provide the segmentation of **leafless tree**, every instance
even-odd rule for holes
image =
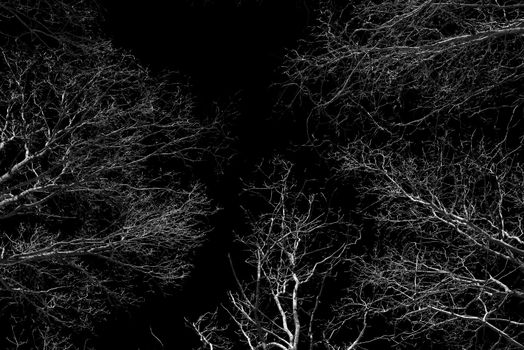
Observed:
[[[368,254],[350,257],[346,264],[352,275],[345,301],[340,304],[339,330],[358,324],[387,323],[382,332],[364,332],[356,347],[367,348],[383,340],[398,347],[418,347],[442,342],[449,348],[524,348],[524,325],[522,315],[515,311],[515,305],[522,302],[523,245],[522,220],[522,133],[524,45],[523,4],[511,1],[429,1],[365,1],[339,9],[326,6],[310,47],[291,56],[287,68],[291,85],[297,86],[302,96],[313,100],[318,117],[343,136],[341,150],[335,155],[341,162],[341,173],[354,182],[362,197],[361,214],[372,222],[376,237],[374,246]]]
[[[204,216],[213,212],[199,184],[181,184],[177,172],[184,164],[197,158],[203,151],[199,139],[206,129],[193,119],[191,98],[185,87],[152,77],[131,55],[116,49],[108,42],[94,37],[76,38],[77,33],[68,27],[76,18],[60,17],[79,9],[80,4],[37,2],[32,8],[25,2],[10,1],[0,4],[1,17],[23,23],[22,28],[53,36],[54,44],[39,39],[32,43],[14,40],[0,50],[0,250],[0,302],[3,318],[9,318],[11,327],[5,348],[20,349],[72,349],[90,336],[96,324],[103,321],[116,307],[136,304],[150,288],[166,291],[174,289],[190,271],[192,253],[200,244],[205,233]],[[42,8],[55,11],[42,13]]]
[[[252,234],[237,237],[247,251],[247,262],[252,268],[252,273],[248,278],[241,279],[235,271],[237,266],[232,266],[239,289],[228,292],[228,302],[223,305],[223,309],[229,317],[240,341],[249,349],[282,349],[286,350],[325,348],[329,347],[329,340],[326,336],[330,329],[319,309],[326,311],[326,305],[322,305],[326,292],[326,286],[334,278],[338,264],[342,261],[350,242],[334,229],[338,225],[342,226],[342,219],[319,212],[321,200],[303,193],[292,179],[292,165],[282,160],[276,160],[272,172],[264,177],[263,185],[249,185],[248,189],[259,196],[263,196],[267,210],[256,219]],[[220,323],[212,323],[208,315],[208,320],[200,319],[193,325],[201,337],[206,349],[219,349],[213,339],[224,340],[233,333],[216,332]],[[203,321],[208,323],[205,327],[201,327]]]
[[[522,165],[504,148],[487,148],[481,144],[463,144],[464,149],[449,149],[449,145],[437,142],[422,157],[405,152],[401,154],[363,147],[366,151],[357,155],[352,152],[345,153],[344,171],[368,175],[369,182],[363,183],[361,189],[376,200],[373,215],[383,236],[382,247],[378,246],[371,256],[350,259],[355,269],[355,286],[348,297],[349,310],[361,309],[370,315],[377,314],[388,315],[398,327],[391,338],[403,344],[420,341],[421,334],[446,342],[451,348],[476,348],[490,343],[496,348],[523,348],[524,326],[522,315],[511,309],[524,298],[524,291],[519,281],[523,274],[522,209]],[[344,314],[351,319],[351,311]]]
[[[492,120],[495,114],[510,115],[512,110],[522,105],[522,98],[516,99],[523,77],[523,5],[518,1],[421,1],[365,1],[357,3],[348,2],[345,8],[325,7],[321,15],[321,23],[314,32],[309,50],[302,50],[291,55],[286,68],[290,85],[297,86],[301,96],[310,98],[314,102],[316,110],[329,117],[331,124],[341,132],[348,132],[348,125],[358,120],[368,126],[367,130],[389,134],[410,126],[414,129],[426,125],[438,126],[443,129],[456,126],[457,118],[472,120]]]

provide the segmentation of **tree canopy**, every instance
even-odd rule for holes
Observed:
[[[58,349],[87,348],[94,330],[116,309],[136,305],[151,291],[157,290],[172,293],[191,271],[191,257],[202,242],[206,231],[205,216],[213,212],[200,184],[183,182],[180,172],[184,163],[198,160],[204,150],[200,141],[205,129],[192,115],[193,102],[187,88],[181,83],[175,84],[161,77],[154,77],[129,54],[116,48],[96,31],[96,13],[90,2],[66,2],[42,1],[32,4],[14,0],[0,4],[1,16],[10,24],[2,32],[0,79],[0,104],[3,112],[0,117],[0,201],[2,317],[10,320],[3,348],[9,349]]]
[[[202,349],[240,349],[325,350],[442,348],[451,349],[524,349],[523,119],[524,115],[524,6],[518,0],[410,0],[321,1],[315,11],[315,22],[297,48],[287,50],[272,87],[249,85],[255,97],[230,96],[233,102],[212,101],[204,107],[183,75],[151,73],[132,52],[118,48],[107,36],[102,5],[90,0],[34,1],[6,0],[0,4],[0,344],[5,349],[103,349],[100,329],[109,329],[118,312],[132,312],[149,300],[167,303],[171,294],[184,302],[216,289],[210,284],[224,278],[223,293],[161,321],[165,331],[185,322]],[[170,344],[148,324],[149,348],[169,348]],[[195,11],[220,7],[218,2],[184,2]],[[243,2],[223,5],[240,17]],[[263,1],[250,3],[249,11],[266,8]],[[256,100],[274,105],[242,107]],[[242,54],[226,65],[231,69],[244,58]],[[205,281],[200,285],[191,279],[196,271]],[[212,264],[217,276],[201,273]],[[253,76],[264,76],[269,67],[261,67]],[[297,5],[309,11],[309,1]]]

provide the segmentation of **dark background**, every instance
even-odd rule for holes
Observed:
[[[212,220],[213,230],[207,243],[198,254],[195,270],[188,280],[182,292],[172,296],[148,299],[143,308],[113,315],[112,326],[104,328],[97,349],[190,349],[198,345],[198,339],[185,324],[184,318],[193,319],[201,313],[214,310],[225,296],[225,290],[233,284],[228,254],[232,256],[233,261],[242,259],[232,242],[232,233],[249,231],[238,198],[241,188],[240,178],[252,171],[254,166],[263,158],[286,148],[288,144],[295,143],[305,135],[302,129],[292,122],[293,117],[283,118],[281,113],[274,113],[274,107],[280,99],[280,90],[271,85],[283,79],[279,69],[287,52],[297,47],[301,39],[307,38],[307,27],[315,21],[315,6],[305,0],[266,0],[168,1],[154,0],[135,2],[119,0],[105,0],[101,2],[105,12],[105,30],[116,46],[129,50],[144,65],[156,73],[174,71],[190,84],[195,100],[195,112],[203,119],[220,109],[232,108],[225,116],[235,156],[222,164],[219,176],[211,161],[196,169],[196,176],[206,184],[209,196],[221,210]],[[163,342],[162,347],[151,332]]]

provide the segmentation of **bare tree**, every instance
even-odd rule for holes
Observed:
[[[327,335],[330,330],[331,311],[328,304],[322,304],[326,297],[326,285],[333,281],[337,267],[350,245],[344,236],[336,232],[335,227],[342,226],[342,219],[321,211],[321,200],[303,193],[292,179],[292,165],[288,162],[277,160],[269,174],[265,175],[261,185],[250,185],[247,189],[257,195],[262,197],[265,204],[264,211],[255,221],[252,234],[237,237],[247,251],[247,262],[252,269],[248,278],[241,279],[236,272],[237,266],[232,266],[239,289],[228,292],[228,302],[223,305],[223,309],[230,318],[230,333],[217,332],[220,322],[211,323],[211,319],[200,319],[193,325],[202,338],[205,348],[213,349],[220,340],[231,339],[231,328],[236,330],[239,342],[249,349],[282,349],[286,350],[325,348],[329,345]],[[207,322],[207,326],[201,327],[203,322]]]
[[[464,144],[465,149],[450,149],[449,144],[435,143],[432,150],[427,149],[424,158],[405,152],[401,155],[365,148],[368,152],[358,154],[346,153],[344,171],[367,174],[369,181],[360,187],[375,199],[373,216],[382,235],[382,246],[378,246],[370,257],[352,258],[356,283],[347,300],[350,307],[343,317],[352,318],[350,310],[360,309],[371,315],[387,315],[397,326],[393,334],[383,335],[403,344],[420,342],[421,335],[429,336],[433,342],[443,341],[452,348],[477,348],[487,344],[499,348],[523,348],[524,326],[522,315],[512,309],[524,299],[524,291],[520,282],[523,273],[522,192],[523,169],[511,153],[502,148],[487,148],[481,144]]]
[[[429,125],[443,129],[457,127],[457,118],[476,121],[478,127],[483,119],[490,126],[495,114],[511,115],[511,111],[521,105],[522,98],[515,99],[523,78],[523,5],[517,1],[421,1],[366,1],[341,8],[325,7],[321,15],[321,23],[313,33],[310,48],[291,55],[286,68],[290,85],[297,87],[301,96],[310,98],[323,117],[329,117],[330,123],[340,133],[347,133],[357,118],[371,132],[394,133],[410,126],[412,131],[420,126]]]
[[[55,41],[52,45],[44,39],[31,42],[12,41],[0,50],[0,231],[0,302],[3,318],[9,318],[10,334],[2,346],[7,349],[71,349],[92,336],[93,329],[117,307],[137,304],[150,289],[168,291],[179,285],[191,268],[191,254],[200,245],[205,232],[204,217],[213,212],[200,184],[181,184],[178,173],[186,163],[197,159],[203,151],[199,140],[205,128],[193,119],[191,98],[183,85],[170,83],[165,79],[152,77],[132,56],[114,48],[109,42],[91,37],[82,40],[69,26],[75,18],[61,18],[83,4],[39,2],[32,7],[22,2],[10,1],[0,5],[1,17],[22,23],[24,28],[51,35]],[[42,8],[55,11],[41,13]]]
[[[357,324],[367,324],[369,328],[354,346],[364,348],[379,344],[400,347],[430,346],[439,342],[450,348],[524,348],[524,320],[514,307],[522,301],[523,246],[522,227],[522,138],[524,30],[521,3],[509,1],[429,1],[366,1],[340,8],[326,7],[309,47],[291,56],[287,68],[291,85],[298,87],[300,95],[313,100],[319,121],[341,136],[341,147],[335,158],[341,161],[341,174],[353,181],[361,194],[360,214],[370,221],[375,241],[369,253],[350,257],[346,264],[352,275],[345,301],[339,304],[339,333]],[[383,324],[381,332],[371,330],[375,324]]]

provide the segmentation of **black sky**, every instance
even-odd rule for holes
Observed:
[[[271,81],[273,71],[281,62],[285,50],[296,47],[297,40],[304,35],[306,26],[312,19],[311,9],[303,2],[275,0],[245,0],[238,5],[239,0],[226,0],[202,2],[185,0],[166,1],[156,0],[131,2],[119,0],[106,0],[108,29],[116,45],[130,49],[146,65],[154,70],[170,69],[178,71],[190,77],[198,98],[215,98],[226,97],[241,90],[255,90],[265,88]]]
[[[235,101],[237,110],[236,125],[231,125],[239,152],[237,166],[230,166],[220,179],[210,175],[206,184],[213,200],[222,210],[213,223],[214,229],[200,255],[205,257],[200,259],[183,292],[173,298],[150,300],[141,311],[117,316],[116,326],[107,329],[99,347],[108,349],[117,345],[121,349],[148,348],[159,348],[149,332],[151,326],[157,336],[163,340],[165,349],[189,349],[196,345],[194,334],[184,326],[184,318],[215,309],[231,281],[227,255],[231,242],[226,237],[245,228],[241,221],[242,213],[237,199],[240,188],[239,177],[249,170],[246,164],[263,154],[271,154],[278,143],[286,143],[291,136],[278,117],[273,112],[276,94],[271,92],[270,85],[279,79],[279,69],[288,50],[296,48],[300,39],[305,37],[308,25],[312,23],[314,13],[305,0],[229,0],[204,1],[174,0],[155,0],[143,1],[103,0],[103,5],[106,9],[106,30],[116,46],[130,50],[142,64],[154,72],[171,71],[179,72],[190,82],[196,103],[196,109],[204,113],[212,111],[214,104]]]

